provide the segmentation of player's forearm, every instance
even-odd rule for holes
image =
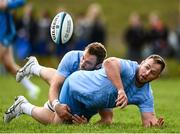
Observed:
[[[49,100],[51,103],[55,100],[58,99],[58,95],[59,93],[57,88],[51,87],[50,86],[49,93]]]
[[[64,82],[65,78],[66,77],[63,77],[57,74],[54,74],[52,80],[50,84],[49,95],[49,100],[51,103],[51,105],[53,101],[58,99],[58,98],[60,91],[61,88]]]
[[[51,83],[49,91],[49,100],[51,103],[55,100],[57,100],[59,95],[60,89],[62,85],[62,83],[59,83],[58,81],[58,83],[55,81]]]

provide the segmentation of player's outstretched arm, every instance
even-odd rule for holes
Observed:
[[[163,126],[164,122],[164,119],[162,118],[157,118],[154,112],[143,112],[142,114],[141,112],[142,123],[144,127],[151,127],[155,126],[159,127]]]
[[[52,82],[50,86],[49,93],[49,100],[53,107],[53,108],[56,112],[60,118],[64,120],[71,119],[72,115],[70,113],[70,108],[65,104],[60,104],[60,103],[58,99],[59,93],[62,86],[64,82],[65,78],[66,77],[61,76],[56,73],[52,78],[53,78]]]
[[[54,75],[53,73],[52,81],[50,85],[49,94],[49,100],[51,103],[51,105],[53,101],[59,98],[58,97],[58,96],[61,88],[64,82],[65,78],[66,77],[61,76],[56,73]]]
[[[114,57],[111,57],[107,59],[103,62],[103,65],[105,69],[106,73],[108,77],[112,82],[114,85],[118,90],[118,97],[116,101],[116,106],[120,106],[120,108],[124,108],[127,104],[128,100],[126,95],[124,89],[121,78],[120,73],[120,68],[119,59]]]

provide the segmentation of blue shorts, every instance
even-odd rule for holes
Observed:
[[[9,37],[2,39],[0,39],[0,45],[2,45],[2,46],[7,48],[8,47],[12,45],[14,38],[13,34],[12,37],[7,36]]]

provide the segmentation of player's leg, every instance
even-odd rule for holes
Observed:
[[[17,72],[20,67],[15,63],[13,56],[12,47],[8,47],[7,49],[6,47],[6,50],[2,58],[4,65],[7,71],[13,75],[16,75]]]
[[[53,79],[52,79],[54,75],[55,73],[56,75],[56,69],[42,66],[42,69],[40,71],[40,77],[44,80],[50,85],[51,85]]]
[[[27,63],[17,72],[16,76],[16,79],[19,83],[24,77],[32,75],[35,75],[40,77],[50,85],[52,80],[53,75],[57,72],[56,71],[54,68],[51,68],[39,65],[38,61],[37,61],[36,57],[33,56],[29,57]]]
[[[18,72],[16,71],[20,69],[20,68],[15,62],[13,56],[13,52],[12,47],[8,47],[5,52],[2,58],[3,62],[3,63],[5,67],[8,71],[9,72],[14,75]],[[40,91],[39,87],[38,86],[34,84],[29,80],[25,77],[21,82],[21,83],[28,91],[29,96],[34,99],[37,99],[38,95]]]
[[[44,107],[34,107],[32,110],[32,117],[38,121],[39,122],[43,124],[57,124],[62,123],[62,121],[57,114],[53,109],[49,101],[47,101],[44,105]]]
[[[56,114],[56,113],[49,110],[43,107],[34,107],[32,110],[32,115],[31,115],[34,119],[43,124],[53,124],[62,123],[60,119]]]
[[[5,123],[9,123],[11,121],[15,118],[21,115],[21,114],[25,114],[30,116],[34,119],[43,124],[53,124],[62,123],[61,119],[58,117],[56,113],[45,107],[39,107],[35,106],[28,102],[28,101],[25,97],[21,96],[18,96],[15,101],[13,105],[5,112],[4,117],[4,121]]]
[[[2,62],[3,55],[6,49],[7,48],[3,47],[3,46],[0,42],[0,62]]]

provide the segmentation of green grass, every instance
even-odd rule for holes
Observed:
[[[98,125],[94,123],[99,119],[99,116],[97,115],[93,117],[89,124],[83,125],[49,125],[45,126],[35,121],[29,116],[23,115],[18,118],[13,120],[10,124],[4,124],[2,119],[4,111],[11,105],[15,96],[20,95],[25,95],[26,97],[26,92],[23,87],[19,84],[15,82],[14,78],[8,75],[6,76],[0,76],[0,115],[1,119],[0,124],[0,132],[6,132],[6,133],[10,132],[21,133],[36,132],[40,133],[42,132],[46,133],[51,132],[80,132],[84,133],[91,132],[110,132],[108,133],[115,132],[144,132],[148,133],[150,132],[157,133],[155,132],[161,133],[180,132],[179,123],[180,125],[179,118],[179,113],[180,109],[179,100],[180,96],[179,92],[180,82],[180,78],[159,79],[158,81],[152,83],[155,99],[155,103],[156,113],[158,117],[162,115],[165,119],[165,125],[161,128],[142,128],[141,123],[140,115],[136,106],[129,106],[123,110],[117,109],[119,108],[114,109],[114,121],[112,125]],[[41,93],[39,98],[37,101],[29,100],[34,104],[41,106],[47,100],[48,92],[48,85],[44,82],[37,78],[33,78],[32,80],[41,87]]]

